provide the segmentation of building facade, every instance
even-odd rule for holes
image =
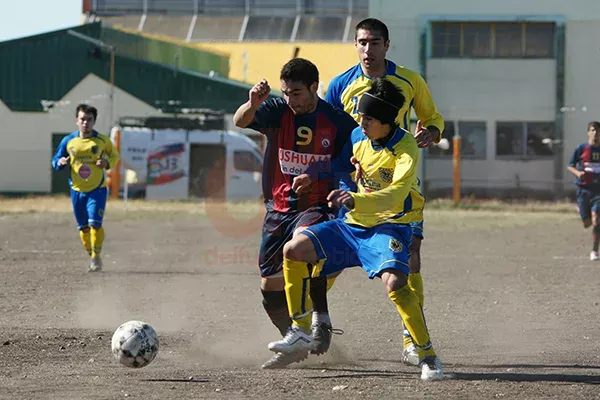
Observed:
[[[390,59],[418,71],[425,76],[440,111],[448,122],[445,135],[450,141],[457,132],[462,140],[461,183],[467,191],[486,193],[501,191],[505,193],[547,192],[556,195],[573,190],[571,174],[566,171],[569,158],[577,145],[587,140],[586,132],[588,121],[600,120],[600,99],[597,95],[597,70],[600,54],[595,43],[600,34],[600,2],[592,0],[577,0],[569,3],[556,0],[506,1],[482,0],[476,2],[468,0],[410,2],[406,0],[370,0],[370,15],[382,19],[390,28],[391,46],[388,55]],[[423,153],[423,180],[431,194],[452,188],[452,148],[446,151],[435,148]]]

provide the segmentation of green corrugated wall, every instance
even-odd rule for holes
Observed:
[[[118,50],[115,65],[115,85],[151,105],[159,107],[169,101],[178,101],[181,107],[221,109],[232,113],[247,97],[248,85],[221,78],[213,78],[193,70],[193,66],[215,70],[216,66],[205,60],[213,58],[194,58],[194,53],[182,50],[178,68],[174,67],[174,54],[179,49],[149,44],[144,51],[143,46],[135,47],[135,40],[123,46],[129,40],[105,28],[99,22],[71,28],[81,33],[96,38],[120,41],[123,51]],[[58,101],[88,74],[92,73],[108,81],[110,77],[110,58],[107,52],[97,50],[97,46],[67,34],[67,29],[21,39],[0,43],[0,98],[12,111],[43,111],[41,100]],[[217,58],[210,62],[221,63]],[[173,63],[167,63],[172,57]]]

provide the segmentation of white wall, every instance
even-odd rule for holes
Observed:
[[[493,119],[504,121],[553,121],[555,117],[555,86],[556,69],[554,60],[516,60],[430,59],[427,64],[427,81],[439,110],[447,119],[472,120],[479,121]]]
[[[61,133],[72,132],[76,130],[74,110],[78,104],[85,102],[98,108],[99,114],[96,128],[99,132],[108,134],[112,124],[109,120],[109,103],[108,98],[109,84],[96,76],[90,74],[71,90],[52,108],[47,112],[13,112],[0,100],[0,139],[3,144],[0,150],[0,179],[0,192],[49,192],[51,188],[51,158],[54,150],[51,146],[52,133]],[[156,110],[140,100],[115,87],[114,106],[114,120],[127,115],[143,116],[157,114]]]
[[[568,21],[566,31],[566,55],[565,104],[576,109],[565,113],[565,137],[564,150],[565,182],[570,185],[574,176],[566,171],[568,161],[575,147],[579,144],[587,141],[587,123],[593,120],[600,120],[600,52],[598,48],[598,38],[600,38],[600,14],[596,13],[597,21]],[[586,107],[586,111],[581,110]]]

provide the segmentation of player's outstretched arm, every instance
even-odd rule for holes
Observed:
[[[249,92],[249,100],[238,108],[235,113],[233,119],[235,126],[242,128],[247,128],[254,120],[257,109],[269,96],[271,90],[267,81],[264,79],[251,88]]]

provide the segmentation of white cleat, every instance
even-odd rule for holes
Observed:
[[[270,359],[261,366],[262,369],[282,369],[293,363],[300,362],[308,358],[308,351],[302,351],[291,354],[277,353]]]
[[[89,272],[98,272],[102,270],[102,261],[99,255],[95,257],[92,257],[91,260],[89,268]]]
[[[270,351],[287,354],[294,354],[294,353],[311,351],[316,349],[317,345],[311,334],[306,333],[302,328],[296,326],[292,326],[281,340],[269,343],[268,347]]]
[[[600,255],[599,253],[595,251],[591,251],[590,254],[590,259],[591,261],[600,260]]]
[[[403,349],[401,359],[402,363],[412,366],[419,366],[419,356],[415,345],[413,344]]]
[[[438,357],[434,356],[428,356],[423,358],[420,362],[421,370],[421,380],[439,380],[443,379],[444,374],[441,362]]]

